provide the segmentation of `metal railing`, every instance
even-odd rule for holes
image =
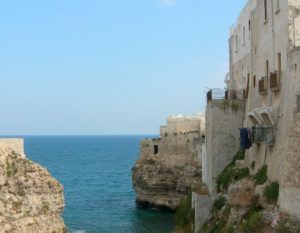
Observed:
[[[273,72],[271,73],[270,74],[270,89],[274,91],[278,91],[280,88],[280,72]]]
[[[225,100],[240,99],[246,99],[248,95],[247,91],[245,90],[235,90],[217,89],[211,89],[211,90],[207,92],[207,101],[214,100],[220,100],[227,99]]]
[[[252,130],[252,137],[253,143],[260,144],[266,144],[273,145],[275,144],[275,140],[276,128],[274,127],[253,127]]]

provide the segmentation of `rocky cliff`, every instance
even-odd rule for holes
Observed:
[[[139,207],[160,209],[161,210],[176,210],[183,198],[190,192],[192,188],[202,185],[201,178],[201,155],[202,142],[200,138],[199,122],[193,119],[193,126],[190,121],[186,122],[180,118],[180,127],[174,124],[174,118],[167,126],[162,128],[160,138],[144,140],[141,144],[141,151],[140,158],[136,163],[132,170],[132,175],[133,185],[137,193],[136,202]]]
[[[0,151],[0,232],[11,233],[58,233],[67,232],[63,220],[60,216],[64,207],[63,187],[57,180],[52,177],[46,169],[36,164],[29,160],[23,155],[15,151],[10,147],[6,147],[1,144]]]

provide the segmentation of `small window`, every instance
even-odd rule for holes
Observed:
[[[158,149],[158,145],[154,145],[154,154],[158,154],[159,150]]]
[[[266,76],[268,79],[269,75],[269,62],[267,59],[266,64]]]
[[[253,88],[257,87],[256,86],[256,76],[254,74],[253,79]]]
[[[245,27],[243,27],[243,45],[245,45]]]
[[[297,108],[296,109],[297,113],[300,113],[300,95],[297,95],[296,98],[296,106]]]
[[[268,19],[268,9],[267,0],[264,0],[264,11],[265,21],[269,20]]]
[[[249,33],[251,30],[251,21],[249,19],[248,24]]]
[[[278,53],[278,71],[279,75],[281,75],[282,67],[281,54],[282,53]]]

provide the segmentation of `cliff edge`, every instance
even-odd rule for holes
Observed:
[[[16,140],[0,140],[0,232],[11,233],[60,233],[67,232],[64,222],[60,215],[63,211],[64,205],[63,186],[57,180],[52,177],[46,169],[27,159],[22,151],[23,143],[22,139]]]
[[[166,127],[161,127],[160,138],[143,140],[141,143],[141,153],[139,158],[132,170],[132,175],[133,185],[137,194],[136,198],[136,202],[139,207],[147,208],[151,208],[163,210],[176,210],[182,200],[192,189],[202,185],[201,176],[201,152],[202,148],[201,133],[201,118],[197,117],[181,118],[169,118],[168,123]]]

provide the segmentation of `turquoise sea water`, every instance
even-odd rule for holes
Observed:
[[[25,136],[25,150],[28,157],[46,167],[64,186],[66,206],[63,217],[70,232],[85,233],[171,233],[174,226],[174,215],[169,213],[162,213],[155,211],[140,210],[135,207],[135,194],[132,187],[131,178],[131,169],[138,157],[140,140],[146,136],[31,136]]]

